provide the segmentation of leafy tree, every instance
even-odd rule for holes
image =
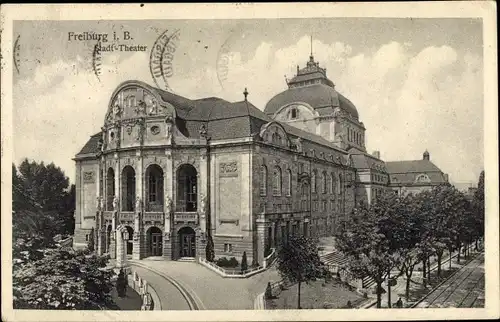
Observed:
[[[87,245],[88,250],[92,252],[94,251],[95,239],[95,231],[93,226],[90,233]]]
[[[371,277],[375,281],[377,296],[377,307],[381,308],[381,297],[383,290],[382,285],[389,272],[398,263],[399,257],[395,251],[397,242],[388,238],[391,225],[395,223],[389,217],[389,213],[397,213],[388,206],[393,204],[390,198],[396,198],[394,196],[381,196],[381,202],[376,202],[369,207],[363,206],[354,209],[349,221],[342,224],[336,240],[338,249],[348,258],[347,268],[357,278]],[[399,231],[392,237],[399,236]]]
[[[241,266],[241,271],[244,272],[248,270],[248,265],[246,252],[245,250],[242,257]]]
[[[127,282],[126,277],[123,270],[124,269],[120,269],[116,282],[116,290],[118,294],[119,297],[126,297],[127,286]]]
[[[13,277],[14,309],[59,309],[94,310],[117,309],[110,294],[112,288],[111,279],[112,272],[105,270],[108,257],[100,257],[95,255],[87,256],[82,252],[78,251],[58,249],[47,250],[44,257],[36,261],[27,263],[18,269],[14,270]]]
[[[484,218],[485,214],[484,185],[484,176],[486,172],[482,171],[479,178],[477,190],[475,192],[472,201],[472,208],[474,220],[475,244],[475,249],[478,250],[478,239],[484,236]]]
[[[325,275],[325,269],[323,264],[320,260],[317,249],[317,245],[312,239],[301,236],[290,236],[287,242],[281,245],[278,251],[277,262],[277,267],[282,278],[292,283],[298,283],[298,297],[297,308],[300,309],[300,298],[301,284],[304,282],[308,283],[310,281]]]
[[[212,262],[214,261],[215,257],[214,245],[212,237],[210,234],[208,234],[207,243],[205,251],[206,253],[206,257],[207,261]]]

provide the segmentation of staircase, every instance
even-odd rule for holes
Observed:
[[[346,266],[348,262],[348,259],[342,255],[343,254],[338,251],[334,250],[335,251],[320,256],[321,261],[329,267],[338,267],[338,268]],[[370,288],[375,285],[375,281],[370,277],[363,277],[362,282],[363,288]]]
[[[193,257],[182,257],[177,260],[180,262],[194,262],[197,260]]]

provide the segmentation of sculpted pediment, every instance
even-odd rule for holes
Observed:
[[[175,117],[175,108],[169,103],[162,100],[160,96],[148,89],[138,83],[130,83],[121,86],[113,93],[108,108],[105,119],[105,125],[107,124],[139,118],[158,117]]]
[[[270,144],[282,146],[288,148],[290,147],[290,141],[287,134],[283,128],[280,124],[275,122],[271,122],[266,124],[262,126],[260,132],[260,136],[264,142],[270,143]]]

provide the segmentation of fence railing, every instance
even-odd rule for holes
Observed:
[[[198,213],[196,212],[175,212],[174,215],[174,221],[177,222],[194,222],[196,225],[198,222]]]
[[[143,217],[143,221],[158,221],[162,222],[164,220],[163,213],[164,212],[144,212]]]
[[[161,304],[155,290],[150,287],[146,280],[142,278],[134,271],[130,277],[129,275],[128,281],[128,285],[137,292],[140,296],[142,300],[141,310],[161,310]]]
[[[271,252],[268,256],[264,258],[263,263],[263,267],[266,268],[267,268],[272,265],[276,258],[276,252],[275,248],[271,248]]]
[[[200,257],[198,260],[200,264],[212,270],[217,273],[221,276],[227,278],[247,278],[254,275],[259,273],[265,270],[265,268],[261,267],[255,267],[244,271],[228,270],[225,269],[205,259]]]

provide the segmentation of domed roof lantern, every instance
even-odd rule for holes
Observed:
[[[427,148],[423,154],[423,160],[430,160],[430,155],[428,151],[427,152]]]

